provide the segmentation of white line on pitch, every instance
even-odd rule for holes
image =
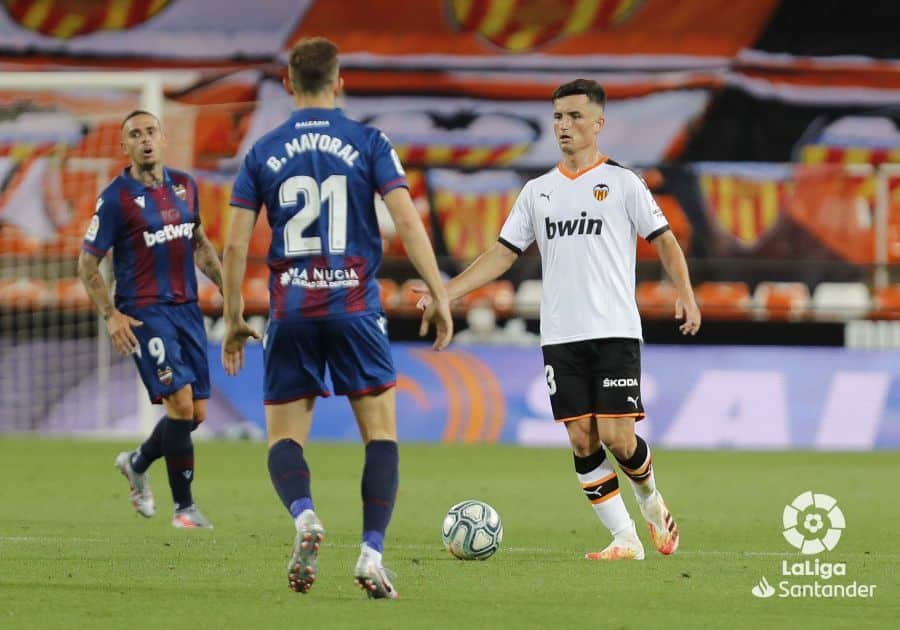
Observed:
[[[54,543],[68,543],[107,544],[114,540],[123,540],[119,538],[104,539],[60,536],[0,536],[0,543],[35,543],[39,544]],[[803,559],[802,555],[796,552],[738,551],[714,550],[681,550],[675,556],[764,557],[791,557]],[[502,551],[512,553],[545,554],[558,554],[567,555],[568,551],[556,549],[525,547],[515,547],[501,546]],[[386,548],[390,549],[413,551],[441,551],[440,544],[431,545],[417,544],[389,544]],[[860,558],[868,554],[859,551],[855,552],[836,553],[835,558]],[[326,542],[326,546],[338,549],[358,549],[359,544],[330,544]],[[892,554],[878,553],[870,555],[879,559],[900,559],[900,554]],[[141,542],[152,542],[143,538]]]

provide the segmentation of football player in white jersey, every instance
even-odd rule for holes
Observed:
[[[590,560],[642,559],[645,551],[619,492],[619,480],[605,449],[615,457],[634,490],[654,544],[662,554],[672,554],[678,547],[680,531],[656,487],[648,444],[635,433],[635,422],[644,417],[640,388],[640,362],[641,324],[635,297],[636,237],[651,241],[678,292],[675,312],[682,334],[695,335],[702,323],[682,250],[642,178],[606,157],[598,150],[597,137],[604,124],[605,90],[595,81],[579,79],[558,87],[552,95],[555,134],[563,157],[558,165],[547,173],[526,183],[502,229],[497,242],[447,285],[450,298],[455,299],[501,276],[533,241],[537,243],[542,259],[541,344],[554,419],[565,424],[572,445],[576,474],[597,515],[614,537],[604,550],[586,554]],[[432,316],[432,304],[426,295],[419,304],[427,318]]]

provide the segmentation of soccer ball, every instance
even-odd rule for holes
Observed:
[[[503,535],[503,529],[500,517],[496,510],[486,503],[476,500],[465,500],[451,507],[442,522],[442,539],[447,550],[458,559],[467,560],[484,560],[490,557],[499,549]]]

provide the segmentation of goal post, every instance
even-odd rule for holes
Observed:
[[[123,71],[113,72],[91,71],[58,71],[56,72],[0,72],[0,90],[13,90],[17,91],[36,90],[88,89],[93,88],[137,91],[140,95],[140,109],[144,109],[162,117],[164,98],[162,77],[159,73]]]
[[[118,142],[118,127],[124,114],[136,108],[154,112],[166,126],[167,107],[162,86],[170,77],[151,72],[115,71],[58,71],[50,72],[0,72],[0,391],[5,402],[0,411],[0,431],[27,430],[64,434],[83,433],[120,435],[151,430],[156,416],[131,361],[114,355],[103,320],[97,316],[77,278],[76,263],[83,232],[94,209],[96,198],[124,160]]]

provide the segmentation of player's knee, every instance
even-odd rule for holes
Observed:
[[[170,416],[179,419],[194,419],[195,413],[195,407],[192,394],[192,390],[190,386],[186,386],[164,399],[167,412]]]
[[[610,432],[604,442],[607,448],[619,459],[627,459],[633,455],[636,445],[636,439],[634,433],[626,430],[618,430],[620,431]]]
[[[177,402],[169,406],[169,415],[178,419],[194,419],[194,412],[192,404],[186,404]]]
[[[570,430],[569,432],[570,444],[575,455],[582,457],[586,457],[591,454],[596,450],[596,445],[592,444],[591,436],[590,432],[586,431]]]

